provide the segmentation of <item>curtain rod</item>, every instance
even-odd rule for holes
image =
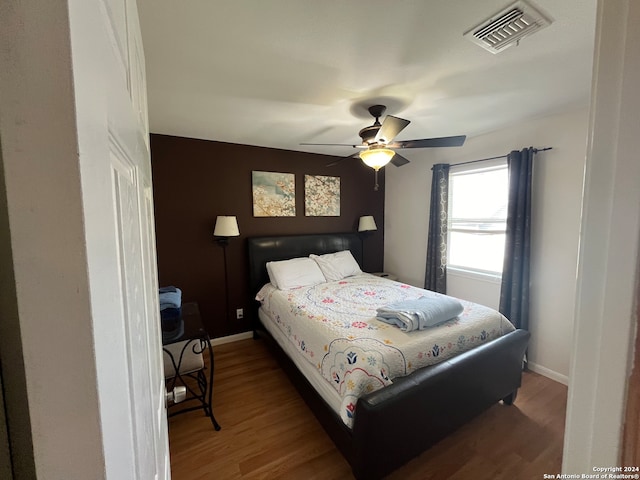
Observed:
[[[451,167],[468,164],[485,161],[503,158],[507,158],[509,154],[505,155],[481,159],[468,161],[448,165]],[[534,149],[534,153],[536,153],[544,151],[550,150],[554,147],[546,147],[542,148],[538,148]]]

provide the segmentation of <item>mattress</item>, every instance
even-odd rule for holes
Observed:
[[[310,363],[302,356],[298,354],[297,348],[294,343],[290,342],[284,333],[268,315],[262,307],[258,312],[260,318],[265,328],[302,373],[313,387],[330,407],[335,412],[339,415],[341,407],[342,400],[339,394],[322,376],[315,366]]]
[[[513,325],[500,313],[488,307],[461,300],[464,310],[461,315],[442,324],[420,331],[406,332],[375,318],[377,308],[402,301],[435,296],[440,294],[365,273],[337,281],[283,291],[267,283],[255,297],[262,303],[260,316],[265,326],[331,407],[337,412],[347,426],[352,427],[358,397],[391,384],[394,378],[405,376],[420,368],[435,364],[488,342],[514,330]]]

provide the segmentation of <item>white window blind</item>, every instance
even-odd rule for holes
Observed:
[[[508,195],[508,171],[506,161],[502,161],[497,164],[481,167],[467,165],[451,169],[449,179],[448,266],[465,270],[496,275],[501,275],[503,263]]]

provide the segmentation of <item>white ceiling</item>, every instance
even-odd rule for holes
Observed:
[[[464,134],[472,136],[501,128],[522,119],[544,115],[588,104],[591,79],[596,0],[532,0],[554,23],[495,56],[462,37],[464,33],[510,4],[507,0],[263,0],[138,0],[147,69],[150,129],[156,133],[334,155],[348,155],[355,151],[349,147],[302,147],[301,142],[334,143],[359,143],[358,130],[373,123],[365,107],[379,102],[388,106],[387,113],[411,120],[411,124],[397,136],[397,140],[415,139]],[[416,150],[401,152],[409,159]]]

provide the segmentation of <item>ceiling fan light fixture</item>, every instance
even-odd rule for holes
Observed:
[[[375,148],[371,149],[365,150],[359,153],[359,156],[364,163],[368,166],[372,168],[376,171],[388,164],[391,160],[395,154],[395,152],[389,149],[383,148]]]

